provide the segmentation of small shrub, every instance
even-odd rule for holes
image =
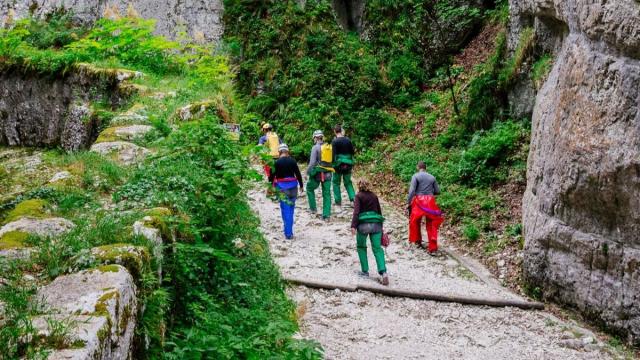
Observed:
[[[480,231],[475,224],[471,223],[464,225],[463,230],[463,235],[465,236],[466,240],[472,243],[475,242],[479,239],[480,235]]]

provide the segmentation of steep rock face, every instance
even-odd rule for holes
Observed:
[[[36,75],[32,76],[23,74],[19,71],[0,73],[0,145],[19,146],[60,146],[68,151],[72,151],[88,147],[97,135],[99,123],[97,119],[92,115],[91,102],[99,99],[114,103],[118,102],[118,80],[114,74],[113,80],[99,75],[92,75],[84,71],[77,71],[68,76],[60,78],[49,78]]]
[[[172,37],[181,31],[187,31],[189,35],[197,39],[209,41],[216,41],[221,38],[223,30],[222,16],[223,12],[223,0],[91,0],[0,0],[0,25],[10,17],[23,18],[32,13],[37,16],[43,16],[60,9],[65,9],[73,11],[77,21],[84,23],[91,23],[102,17],[106,13],[116,12],[121,15],[128,14],[129,4],[142,18],[157,19],[157,33]]]
[[[532,117],[532,141],[528,164],[528,183],[523,202],[523,219],[526,240],[524,264],[525,280],[533,287],[540,287],[545,297],[577,308],[594,321],[626,335],[637,344],[640,340],[640,39],[640,3],[634,0],[511,0],[512,24],[511,42],[518,38],[518,32],[526,26],[534,26],[538,43],[555,53],[555,63],[547,80],[538,93]]]

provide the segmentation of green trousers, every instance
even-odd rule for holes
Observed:
[[[367,253],[367,237],[370,237],[371,241],[372,249],[376,262],[378,273],[381,274],[386,272],[386,268],[385,261],[384,251],[381,245],[382,232],[380,232],[368,235],[357,232],[356,238],[357,242],[357,251],[361,266],[361,270],[368,273],[369,269]]]
[[[332,181],[335,203],[338,205],[342,203],[341,184],[342,179],[344,179],[344,184],[350,201],[353,202],[355,198],[355,193],[351,178],[352,176],[351,172],[344,174],[340,174],[336,172],[333,175]]]
[[[322,184],[322,206],[323,204],[322,216],[326,218],[330,217],[331,213],[331,188],[330,181],[326,181],[322,182],[318,181],[313,176],[308,179],[306,190],[310,209],[313,211],[317,211],[317,207],[315,195],[315,190]]]

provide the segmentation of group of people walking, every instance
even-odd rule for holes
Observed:
[[[314,143],[309,158],[309,163],[306,173],[308,178],[306,189],[310,213],[318,213],[315,191],[320,187],[322,195],[322,210],[320,216],[325,221],[329,221],[331,216],[332,199],[331,190],[336,206],[342,206],[342,185],[343,183],[353,210],[351,225],[351,231],[356,237],[358,255],[361,267],[360,276],[369,277],[369,269],[367,253],[367,238],[370,241],[382,285],[389,284],[382,241],[384,232],[384,219],[378,197],[372,192],[370,183],[365,179],[358,180],[358,193],[356,194],[352,181],[352,174],[355,161],[355,153],[353,144],[349,138],[345,136],[341,125],[335,125],[334,130],[334,138],[331,143],[325,143],[325,137],[321,130],[314,131],[312,137]],[[293,230],[295,206],[299,193],[305,191],[304,180],[298,165],[294,158],[290,156],[289,148],[277,135],[270,124],[264,124],[262,128],[264,134],[258,144],[266,146],[268,153],[273,157],[273,161],[264,165],[265,173],[271,185],[277,190],[280,206],[285,238],[289,240],[294,238]],[[410,215],[409,234],[409,243],[422,247],[421,223],[425,218],[428,243],[427,250],[429,254],[436,255],[438,248],[437,243],[438,229],[443,220],[442,212],[437,205],[435,197],[440,191],[435,177],[427,172],[425,163],[421,160],[417,165],[417,172],[411,180],[408,198],[408,211]]]

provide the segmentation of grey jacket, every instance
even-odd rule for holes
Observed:
[[[318,143],[314,145],[311,151],[310,158],[307,171],[307,175],[310,175],[311,171],[317,166],[320,164],[321,154],[321,149],[323,142],[318,142]]]
[[[417,195],[436,195],[440,194],[440,190],[436,180],[434,176],[430,174],[425,171],[420,171],[413,176],[411,182],[408,198],[408,205],[410,206],[413,198]]]

